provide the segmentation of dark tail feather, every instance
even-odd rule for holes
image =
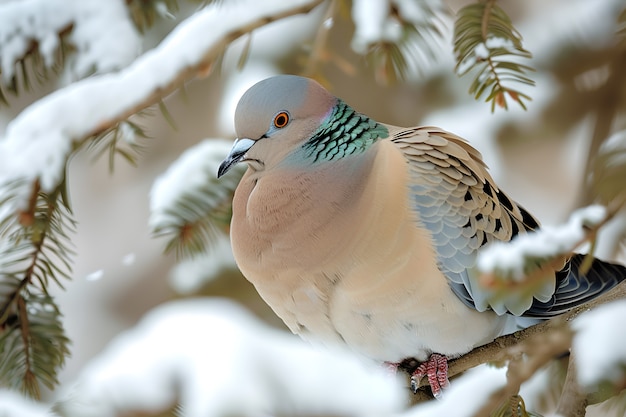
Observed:
[[[589,301],[608,291],[622,281],[626,280],[626,267],[621,265],[594,259],[590,269],[585,275],[581,274],[580,267],[587,255],[574,254],[563,269],[556,274],[556,290],[550,301],[544,303],[534,300],[531,308],[524,313],[523,317],[548,318],[562,314],[574,307]]]

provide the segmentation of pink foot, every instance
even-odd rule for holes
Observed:
[[[433,394],[436,399],[441,399],[443,395],[442,390],[449,386],[449,382],[447,374],[448,370],[447,357],[441,354],[433,353],[426,362],[423,362],[413,373],[411,377],[411,387],[414,392],[417,392],[421,379],[426,375]]]

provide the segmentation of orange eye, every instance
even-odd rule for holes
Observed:
[[[290,119],[289,120],[289,115],[288,113],[283,111],[283,112],[278,113],[275,117],[273,123],[276,128],[281,128],[285,127],[288,123]]]

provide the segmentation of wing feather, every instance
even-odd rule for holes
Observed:
[[[440,268],[448,278],[452,289],[466,304],[482,311],[491,307],[483,294],[479,294],[471,272],[475,265],[477,251],[484,245],[494,240],[507,241],[519,233],[538,228],[537,220],[498,188],[488,171],[480,153],[462,138],[435,127],[422,127],[407,129],[389,127],[389,131],[393,133],[392,140],[407,158],[411,172],[410,192],[413,198],[413,206],[421,222],[430,232],[437,251]],[[524,300],[523,305],[532,303],[532,294],[529,300]],[[554,281],[550,287],[542,290],[554,291]]]

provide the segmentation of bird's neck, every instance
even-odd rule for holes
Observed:
[[[337,160],[346,156],[363,152],[378,140],[389,136],[388,129],[383,125],[356,111],[339,99],[328,117],[319,128],[303,146],[306,157],[311,159],[315,162]]]

